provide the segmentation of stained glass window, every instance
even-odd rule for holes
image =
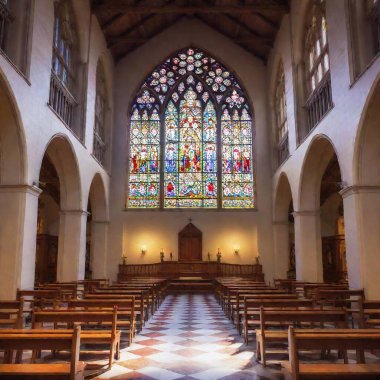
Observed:
[[[255,201],[252,144],[252,115],[244,92],[233,74],[217,61],[200,50],[190,48],[181,51],[156,68],[143,84],[132,106],[129,131],[130,156],[127,204],[129,208],[210,208],[254,208]]]

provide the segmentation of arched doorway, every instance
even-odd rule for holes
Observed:
[[[275,261],[275,277],[280,278],[295,278],[296,274],[294,240],[294,230],[293,205],[292,194],[288,178],[283,172],[280,176],[277,187],[274,206],[274,221],[273,225],[274,231]]]
[[[42,283],[53,282],[57,280],[58,239],[59,233],[60,211],[60,182],[57,172],[48,155],[49,154],[45,154],[41,166],[39,182],[39,186],[42,191],[39,198],[38,203],[37,237],[36,246],[35,285]]]
[[[44,281],[50,281],[55,279],[59,281],[70,281],[84,278],[85,254],[85,233],[87,213],[83,211],[81,196],[81,186],[79,170],[75,152],[68,138],[63,135],[57,135],[49,142],[42,160],[39,181],[39,186],[43,190],[40,204],[40,215],[45,215],[46,226],[41,230],[48,235],[49,243],[43,250],[50,252],[50,263],[41,264],[41,271],[49,270],[53,273],[42,276]],[[56,269],[56,274],[52,269],[54,265]],[[57,253],[53,253],[58,245]],[[40,261],[36,261],[36,265],[40,265]],[[50,265],[50,269],[46,269],[46,265]],[[53,256],[57,256],[54,262]]]
[[[86,242],[86,276],[94,278],[103,278],[107,277],[107,260],[108,218],[108,204],[105,184],[101,175],[97,173],[92,180],[89,192],[88,204],[88,208]]]
[[[322,241],[322,249],[323,281],[328,282],[340,283],[347,280],[346,248],[345,239],[344,214],[343,199],[339,192],[342,186],[342,182],[339,164],[336,155],[334,154],[327,166],[323,175],[321,183],[320,198],[321,233]]]
[[[326,214],[331,211],[331,204],[329,203],[322,207],[332,194],[339,198],[339,193],[342,181],[336,151],[330,140],[325,136],[321,135],[317,135],[310,144],[303,163],[300,181],[299,196],[299,209],[294,213],[295,219],[295,241],[297,273],[297,279],[308,281],[323,281],[324,277],[324,273],[322,241],[323,236],[327,237],[332,233],[324,228],[324,220],[328,220]],[[331,255],[325,247],[325,256]],[[321,214],[324,218],[322,221]]]

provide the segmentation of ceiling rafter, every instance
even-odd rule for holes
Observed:
[[[174,5],[169,7],[147,6],[129,6],[123,3],[118,6],[118,2],[113,2],[106,6],[109,11],[116,11],[121,12],[126,15],[147,14],[155,13],[156,14],[186,14],[191,15],[203,13],[214,14],[224,13],[237,14],[249,14],[256,13],[260,11],[277,11],[286,12],[288,11],[288,7],[282,3],[274,4],[267,4],[263,3],[259,5],[233,6],[178,6]],[[95,6],[95,12],[99,6]]]
[[[230,35],[219,27],[213,24],[211,24],[207,21],[203,19],[202,15],[195,15],[195,17],[199,19],[203,22],[206,23],[213,29],[227,38],[231,40],[245,50],[254,55],[265,62],[266,60],[262,53],[258,52],[257,49],[253,48],[248,48],[241,42],[243,41],[236,40]]]

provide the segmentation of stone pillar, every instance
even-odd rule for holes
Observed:
[[[319,210],[314,210],[312,211],[301,211],[293,212],[295,232],[295,245],[296,267],[296,274],[297,280],[313,282],[323,282],[322,247],[320,227],[320,215]]]
[[[274,248],[274,278],[286,278],[289,267],[289,221],[282,221],[280,222],[273,222]]]
[[[81,210],[62,210],[60,217],[59,238],[57,272],[57,281],[72,281],[84,279],[85,271],[86,234],[86,227],[88,212]]]
[[[343,198],[346,246],[346,254],[349,284],[351,288],[364,288],[367,298],[380,299],[380,193],[380,186],[352,186],[345,189],[340,192]]]
[[[91,226],[91,265],[93,278],[107,278],[107,265],[106,267],[107,259],[108,232],[109,221],[92,221]]]
[[[38,198],[41,193],[40,189],[34,186],[24,185],[4,185],[0,187],[0,217],[1,221],[0,232],[0,299],[15,299],[17,288],[30,289],[34,287],[36,244],[38,205]]]

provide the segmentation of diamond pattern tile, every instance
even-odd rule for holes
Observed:
[[[128,347],[121,350],[121,356],[119,362],[115,363],[112,369],[103,373],[94,379],[103,379],[122,380],[126,379],[167,380],[183,380],[252,379],[280,379],[282,374],[265,370],[263,376],[263,368],[254,362],[254,345],[246,346],[233,325],[226,317],[213,295],[199,295],[178,295],[168,296],[155,314],[145,325],[141,333],[137,334],[132,344]]]

